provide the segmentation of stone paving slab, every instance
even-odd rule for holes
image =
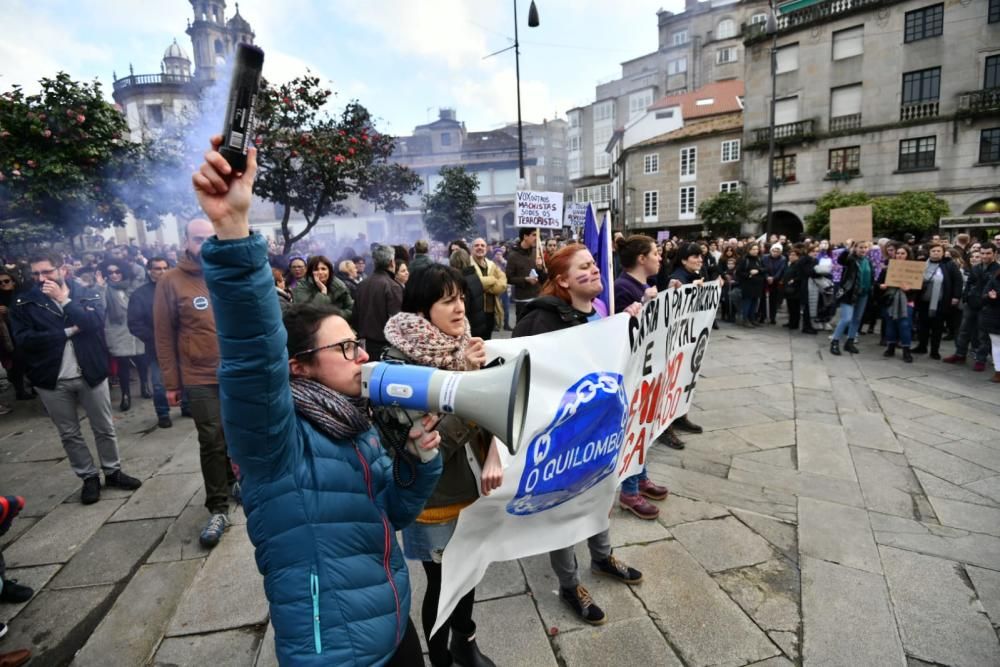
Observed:
[[[994,626],[1000,628],[1000,571],[990,570],[968,565],[965,569],[973,585],[979,600]]]
[[[911,467],[925,471],[935,476],[957,485],[964,485],[993,476],[993,472],[964,459],[938,449],[906,438],[901,438],[906,457]]]
[[[77,655],[73,663],[74,667],[103,667],[111,656],[122,665],[144,665],[160,641],[183,593],[193,580],[201,564],[196,561],[179,561],[142,566],[130,581],[114,605]]]
[[[826,367],[821,363],[805,363],[797,360],[793,362],[793,383],[796,388],[800,387],[813,389],[828,390],[832,389],[830,378]]]
[[[876,542],[880,545],[889,546],[979,566],[989,569],[1000,569],[1000,539],[989,535],[929,524],[872,512],[869,515]]]
[[[673,491],[690,498],[712,502],[723,506],[749,510],[780,519],[795,520],[797,515],[794,495],[784,490],[768,489],[756,484],[747,484],[728,479],[721,479],[697,472],[659,465],[654,460],[647,465],[651,475],[661,483],[665,484]]]
[[[974,377],[970,379],[968,375],[964,373],[950,378],[936,369],[933,373],[912,378],[912,381],[930,387],[927,393],[938,395],[944,398],[955,398],[955,396],[946,396],[943,392],[949,392],[956,395],[985,401],[1000,406],[1000,392],[989,391],[990,387],[983,377]]]
[[[1000,509],[991,507],[931,496],[929,500],[942,524],[975,532],[985,533],[996,536],[1000,536]]]
[[[125,521],[155,518],[170,518],[179,516],[195,492],[203,486],[201,473],[186,473],[184,474],[158,475],[144,482],[143,486],[134,493],[126,504],[112,517],[110,521]]]
[[[66,461],[29,463],[13,463],[0,466],[0,484],[4,494],[24,496],[26,505],[20,516],[33,517],[44,517],[75,492],[78,497],[82,482],[70,469]]]
[[[771,418],[752,408],[743,407],[730,408],[699,411],[697,422],[706,432],[743,426],[748,426],[773,422]]]
[[[92,505],[63,504],[57,507],[34,525],[15,542],[5,550],[4,557],[9,567],[18,567],[67,562],[122,504],[122,500],[108,499]]]
[[[797,564],[799,555],[796,524],[780,521],[751,512],[734,509],[733,514],[748,527],[767,541],[787,558]]]
[[[234,526],[227,531],[219,545],[215,547],[181,601],[168,629],[167,637],[210,632],[266,623],[268,615],[268,604],[263,591],[263,581],[257,569],[253,549],[244,527]],[[237,586],[231,582],[241,582]]]
[[[934,518],[934,513],[924,494],[924,491],[904,455],[885,451],[868,449],[861,447],[851,447],[851,454],[854,461],[865,502],[865,507],[871,510],[921,520]]]
[[[21,535],[29,530],[34,524],[38,522],[39,517],[30,517],[19,514],[12,523],[10,528],[7,533],[0,537],[0,551],[1,551],[18,539]]]
[[[254,667],[279,667],[274,644],[274,630],[273,626],[269,622],[265,633],[256,659],[254,663]],[[421,632],[418,627],[418,634],[422,634]]]
[[[746,460],[761,464],[792,470],[797,468],[796,447],[785,447],[783,448],[772,449],[735,455],[742,460]]]
[[[973,463],[994,473],[1000,472],[1000,449],[995,449],[984,444],[970,441],[959,441],[943,444],[938,447],[939,451],[943,451]]]
[[[856,481],[855,467],[848,447],[845,432],[841,426],[825,424],[804,420],[798,420],[796,428],[797,456],[798,469],[804,472],[846,480],[850,482]]]
[[[9,568],[4,576],[10,580],[16,580],[21,584],[34,589],[33,599],[62,567],[60,564],[23,568]],[[15,618],[32,600],[16,604],[4,602],[2,608],[3,622],[10,623],[11,619]]]
[[[1000,506],[1000,502],[986,495],[982,495],[974,491],[975,482],[965,487],[954,484],[922,470],[914,468],[913,473],[919,481],[922,488],[927,495],[970,503],[988,506]]]
[[[502,561],[491,563],[484,577],[476,586],[476,593],[475,598],[477,602],[497,598],[527,593],[527,583],[521,567],[518,561]]]
[[[261,637],[259,633],[252,629],[240,628],[233,630],[208,634],[167,638],[163,640],[152,663],[152,667],[166,667],[207,665],[252,665],[258,652]]]
[[[477,642],[483,653],[492,659],[498,665],[511,665],[528,664],[540,667],[557,667],[557,662],[530,595],[520,595],[487,601],[476,605]]]
[[[35,657],[34,663],[53,665],[65,664],[71,659],[78,645],[82,644],[100,619],[113,596],[114,586],[106,585],[40,592],[18,616],[16,622],[9,625],[9,631],[4,641],[4,647],[28,648]]]
[[[894,415],[887,415],[887,419],[894,433],[900,438],[905,437],[926,445],[936,446],[957,440],[955,436],[948,434],[944,434],[939,431],[921,424],[911,418]]]
[[[647,574],[645,581],[635,592],[643,601],[654,621],[682,660],[688,665],[743,665],[777,655],[781,652],[676,541],[664,541],[650,545],[629,547],[621,551],[620,556]]]
[[[867,512],[860,509],[803,497],[799,497],[799,548],[802,555],[878,574],[883,573]]]
[[[679,660],[653,622],[648,617],[632,621],[613,623],[597,628],[587,628],[568,633],[559,633],[554,640],[559,658],[567,665],[636,665],[647,664],[652,660],[660,667],[682,667],[683,663]]]
[[[831,379],[834,397],[838,410],[842,414],[849,412],[863,412],[876,413],[880,412],[879,404],[866,382],[858,373],[857,379],[838,377]]]
[[[670,538],[671,534],[660,522],[643,520],[639,519],[627,511],[622,509],[616,504],[611,512],[612,522],[610,530],[611,547],[616,548],[633,544],[644,544]],[[661,509],[661,513],[674,499],[668,496],[666,501],[653,501],[655,505]]]
[[[1000,476],[995,476],[966,484],[965,488],[977,494],[988,498],[1000,505]]]
[[[813,666],[831,666],[856,667],[861,665],[898,666],[906,663],[890,604],[884,579],[879,575],[804,556],[801,560],[802,572],[802,609],[804,628],[803,664]]]
[[[907,653],[923,660],[960,667],[975,667],[1000,664],[1000,643],[981,606],[970,593],[970,587],[960,567],[950,561],[882,546],[880,550],[891,597],[893,601],[904,647]]]
[[[756,565],[727,571],[714,575],[715,580],[744,611],[763,629],[769,632],[775,631],[795,634],[800,631],[800,573],[794,564],[784,559],[774,559]]]
[[[758,425],[730,428],[729,431],[754,446],[761,449],[769,449],[790,446],[796,444],[796,435],[795,422],[791,420],[782,420]]]
[[[170,524],[162,540],[145,562],[152,563],[199,558],[203,558],[209,556],[210,550],[200,545],[199,538],[200,532],[209,518],[209,514],[203,507],[188,505],[183,511],[180,516]]]
[[[726,516],[729,512],[726,508],[709,502],[694,500],[677,495],[672,490],[667,501],[660,504],[660,513],[658,520],[662,525],[670,527],[683,523]]]
[[[732,516],[724,518],[687,523],[673,527],[672,532],[674,536],[685,548],[707,571],[711,573],[752,565],[772,559],[776,555],[767,542]]]
[[[995,441],[1000,440],[1000,431],[980,425],[972,421],[949,415],[932,413],[915,420],[917,423],[943,433],[951,435],[957,439],[962,439],[974,441]]]
[[[848,504],[859,507],[863,505],[863,500],[858,483],[806,472],[785,470],[768,466],[763,466],[752,462],[734,459],[729,476],[730,480],[756,485],[766,488],[781,489],[797,496],[804,496]]]
[[[841,420],[844,426],[847,440],[850,445],[901,453],[903,450],[885,419],[881,414],[865,413],[847,413],[841,415]]]
[[[152,550],[159,541],[170,523],[170,519],[161,519],[104,524],[72,558],[52,581],[49,587],[60,588],[109,583],[117,583],[130,576],[140,563]]]
[[[943,400],[932,394],[907,399],[911,402],[939,413],[959,418],[968,422],[984,427],[989,431],[1000,432],[1000,416],[996,415],[998,406],[992,405],[992,410],[982,411],[970,406],[965,398],[947,400]],[[966,427],[974,433],[979,430]],[[971,438],[977,440],[987,440],[988,438]],[[981,432],[990,435],[986,431]]]

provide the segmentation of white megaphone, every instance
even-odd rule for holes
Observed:
[[[499,365],[476,371],[456,372],[392,361],[370,362],[362,365],[362,396],[368,398],[373,406],[395,407],[419,414],[438,412],[455,415],[478,425],[504,441],[511,454],[515,454],[522,435],[528,402],[530,378],[530,359],[527,351],[521,351],[517,357]]]

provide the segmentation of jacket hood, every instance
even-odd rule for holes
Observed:
[[[199,258],[193,258],[186,250],[184,255],[178,259],[176,268],[180,269],[186,273],[194,275],[201,275],[203,272],[202,264]]]
[[[541,310],[554,313],[558,315],[562,321],[569,323],[577,320],[577,312],[572,307],[572,305],[555,296],[547,295],[532,300],[525,305],[525,315],[535,310]]]

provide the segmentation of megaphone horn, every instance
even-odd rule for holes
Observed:
[[[362,393],[374,406],[391,406],[418,412],[440,412],[455,415],[475,423],[503,440],[511,454],[516,453],[522,436],[528,403],[530,379],[530,358],[527,351],[521,351],[515,358],[499,365],[476,371],[456,372],[389,361],[365,363],[362,368]]]

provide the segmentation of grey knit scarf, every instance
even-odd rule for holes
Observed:
[[[302,378],[291,378],[290,385],[297,412],[332,439],[337,440],[347,440],[369,429],[371,425],[366,409],[367,399],[347,397],[315,381]]]
[[[931,317],[935,316],[940,304],[943,281],[943,271],[939,262],[933,262],[927,259],[923,279],[923,283],[922,300],[929,303],[929,313]]]

